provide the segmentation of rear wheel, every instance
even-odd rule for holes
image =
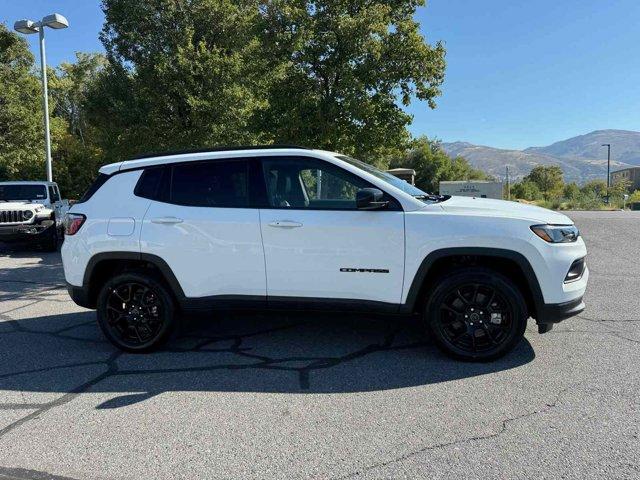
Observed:
[[[104,334],[114,345],[123,350],[131,352],[141,352],[153,350],[161,346],[170,336],[176,323],[174,302],[171,295],[163,284],[151,276],[141,273],[124,273],[114,277],[107,282],[98,295],[97,310],[98,323]]]
[[[425,318],[438,346],[446,353],[459,359],[474,361],[486,361],[501,357],[513,349],[523,337],[528,316],[525,301],[519,289],[508,279],[499,273],[483,268],[472,268],[453,273],[439,283],[433,292],[426,306]]]

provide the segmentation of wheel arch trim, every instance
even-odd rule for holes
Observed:
[[[447,257],[466,256],[477,256],[501,258],[515,262],[524,274],[526,282],[532,295],[535,308],[538,313],[544,306],[544,300],[539,281],[532,266],[526,257],[522,254],[513,250],[485,247],[453,247],[440,249],[430,252],[422,261],[412,281],[407,294],[406,300],[402,306],[401,310],[407,312],[412,312],[419,300],[419,295],[423,285],[428,275],[436,261]]]
[[[92,276],[97,265],[103,261],[125,261],[130,260],[147,262],[155,266],[160,272],[179,301],[185,298],[184,292],[181,286],[171,268],[162,258],[156,255],[145,253],[141,253],[129,251],[120,251],[118,252],[109,252],[97,253],[91,257],[87,265],[83,278],[83,286],[88,289],[90,286]]]

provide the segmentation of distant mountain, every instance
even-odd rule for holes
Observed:
[[[533,147],[523,150],[528,153],[536,153],[561,157],[566,157],[590,159],[601,159],[606,156],[606,149],[601,145],[609,142],[612,146],[612,158],[623,163],[635,165],[640,165],[640,132],[621,130],[600,130],[554,143],[545,147]]]
[[[520,178],[527,174],[535,165],[559,165],[563,170],[566,181],[582,182],[598,178],[606,178],[606,149],[600,146],[604,143],[612,143],[612,171],[631,165],[640,165],[640,132],[617,130],[600,130],[561,141],[545,147],[531,147],[524,150],[509,150],[471,144],[466,142],[443,143],[442,148],[448,155],[465,157],[473,166],[499,178],[503,178],[505,174],[505,166],[509,166],[511,175],[515,178]]]

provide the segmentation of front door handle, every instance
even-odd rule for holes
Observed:
[[[293,221],[285,220],[281,220],[277,221],[274,221],[269,223],[268,225],[272,227],[283,228],[296,228],[301,227],[304,225],[302,223]]]
[[[167,216],[169,217],[159,217],[153,218],[152,217],[151,222],[157,224],[176,224],[181,223],[184,221],[182,219],[175,217]]]

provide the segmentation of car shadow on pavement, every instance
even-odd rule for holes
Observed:
[[[0,244],[0,281],[3,285],[0,294],[0,302],[5,295],[13,296],[12,287],[5,284],[20,285],[20,292],[24,295],[28,295],[34,291],[49,289],[53,286],[64,286],[64,277],[60,252],[45,252],[32,249],[20,248],[13,246],[7,247]]]
[[[65,393],[102,392],[121,394],[102,402],[97,408],[117,408],[136,403],[168,391],[254,392],[302,394],[364,392],[420,386],[494,373],[518,367],[535,359],[533,349],[526,339],[504,358],[488,363],[465,363],[445,357],[422,331],[420,324],[415,318],[311,313],[218,313],[210,316],[184,319],[182,331],[163,350],[148,354],[129,354],[120,352],[104,339],[95,322],[95,312],[86,311],[33,318],[11,319],[0,313],[0,391]]]

